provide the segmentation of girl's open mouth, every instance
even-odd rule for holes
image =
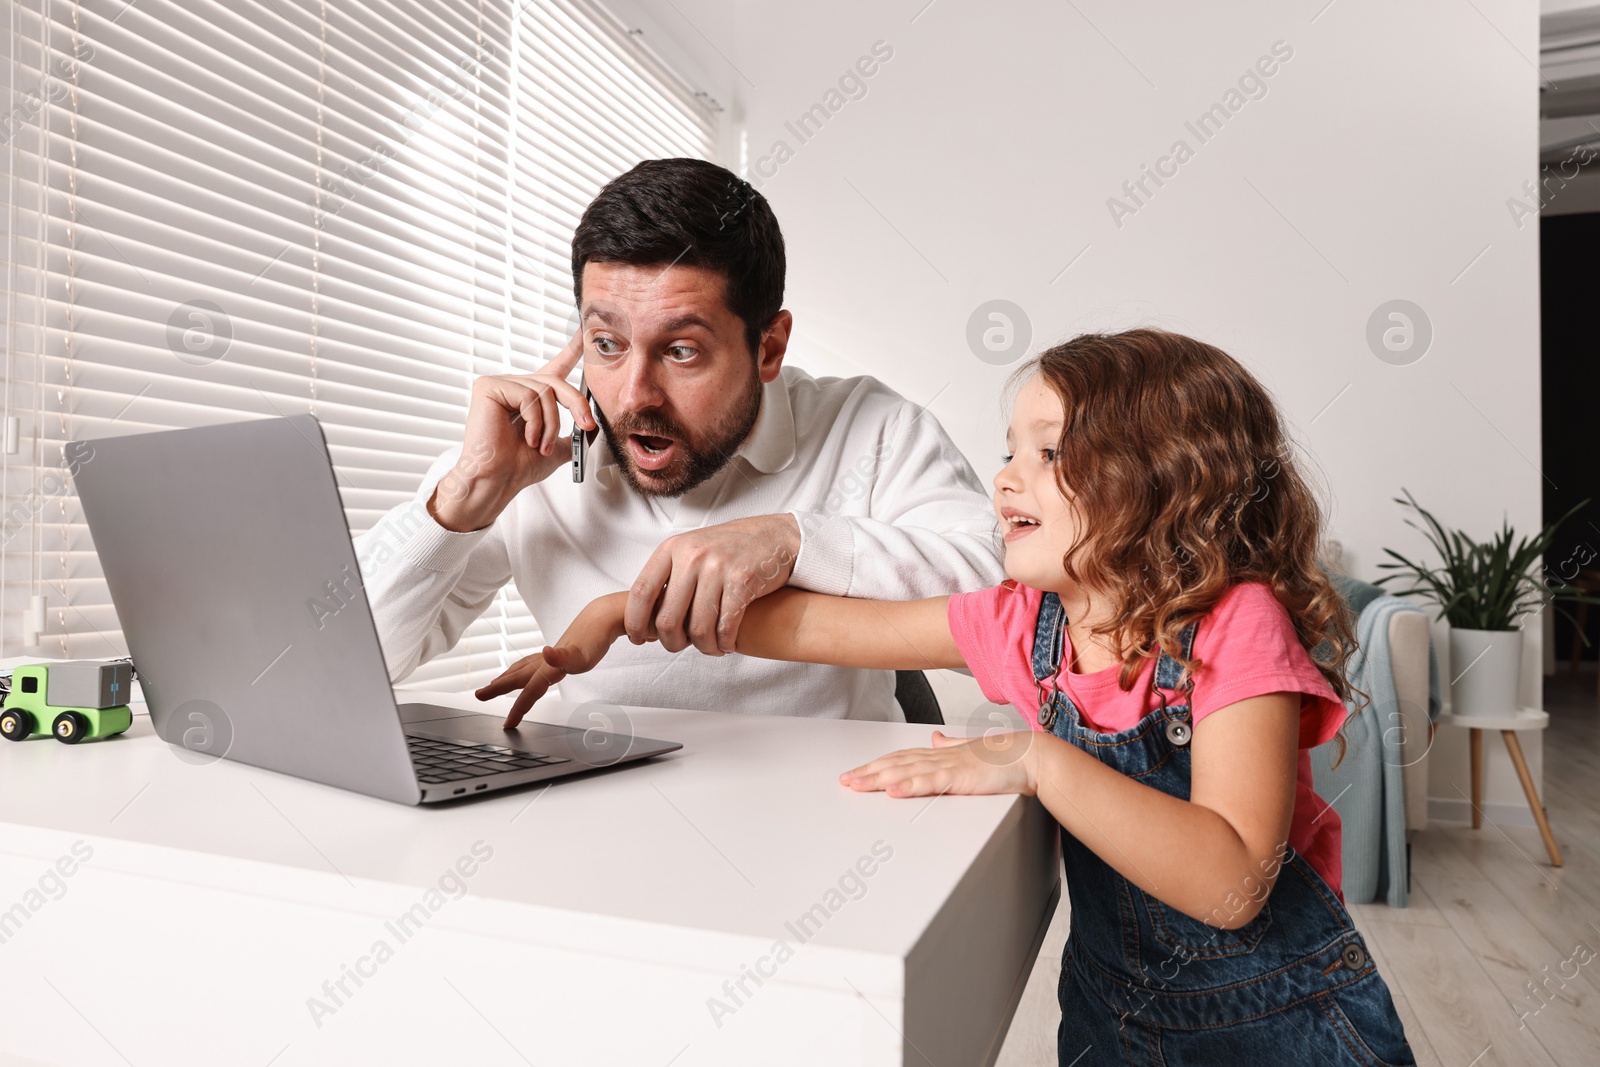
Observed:
[[[1027,536],[1040,528],[1040,521],[1035,518],[1008,508],[1002,520],[1002,525],[1004,529],[1004,541],[1011,542]]]

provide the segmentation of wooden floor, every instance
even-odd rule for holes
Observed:
[[[1552,869],[1536,829],[1486,825],[1481,829],[1435,821],[1413,839],[1413,878],[1410,906],[1400,910],[1373,903],[1350,908],[1389,984],[1420,1066],[1505,1067],[1512,1065],[1600,1067],[1600,704],[1593,671],[1574,679],[1562,674],[1547,680],[1545,706],[1552,720],[1544,740],[1544,802],[1566,866]],[[1064,896],[999,1059],[999,1067],[1043,1067],[1056,1063],[1054,1037],[1059,1015],[1054,996],[1068,913]]]

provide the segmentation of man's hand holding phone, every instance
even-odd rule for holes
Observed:
[[[584,481],[587,462],[587,446],[594,438],[596,429],[583,430],[574,430],[571,436],[572,456],[572,479],[576,484]],[[582,373],[580,373],[579,391],[586,402],[593,402]]]
[[[586,396],[565,380],[584,355],[581,329],[558,355],[535,375],[483,376],[474,381],[461,457],[453,469],[440,481],[428,506],[431,515],[446,529],[464,533],[488,527],[522,489],[539,482],[568,463],[572,448],[571,438],[560,436],[560,408],[571,411],[577,432],[594,431],[598,426]]]

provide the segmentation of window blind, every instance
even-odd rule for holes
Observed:
[[[95,657],[126,654],[121,632],[66,472],[65,441],[308,411],[324,424],[351,530],[358,535],[414,493],[431,461],[460,438],[474,377],[535,370],[565,342],[573,316],[568,242],[581,212],[603,183],[645,157],[712,155],[715,123],[705,104],[600,10],[567,0],[271,0],[245,5],[203,0],[24,0],[9,6],[8,77],[12,107],[5,125],[7,278],[5,415],[17,419],[18,451],[3,456],[0,615],[5,655]],[[536,622],[509,586],[452,652],[418,668],[406,684],[448,689],[471,686],[540,643]],[[45,627],[36,644],[25,644],[26,613],[35,596],[46,597]]]

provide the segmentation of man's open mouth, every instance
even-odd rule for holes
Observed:
[[[646,435],[634,435],[641,443],[648,452],[657,453],[665,451],[672,443],[671,439]]]
[[[673,438],[636,433],[628,435],[628,451],[637,466],[646,471],[660,471],[670,463],[676,452],[676,442]]]

